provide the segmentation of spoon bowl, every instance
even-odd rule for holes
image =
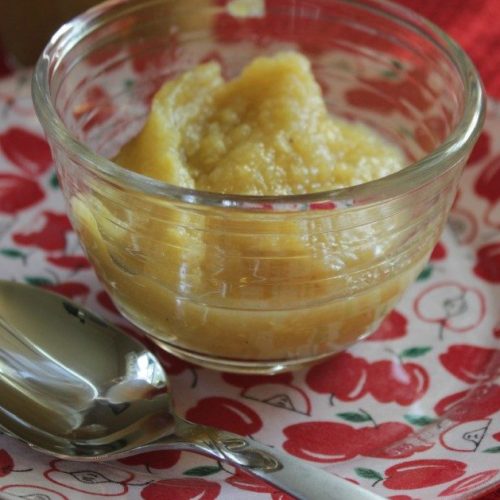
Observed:
[[[0,288],[0,326],[2,330],[0,349],[0,392],[2,396],[0,416],[0,425],[11,433],[28,441],[34,446],[57,456],[67,457],[92,458],[122,455],[139,446],[171,434],[174,428],[168,379],[157,359],[138,342],[90,313],[56,295],[13,283],[3,283]]]
[[[11,282],[0,281],[0,426],[6,433],[27,443],[35,449],[60,458],[85,461],[113,460],[139,453],[167,448],[197,452],[231,464],[259,477],[298,498],[330,499],[381,498],[342,479],[247,438],[212,428],[191,423],[177,416],[174,412],[168,378],[157,358],[140,342],[67,299],[41,289]]]

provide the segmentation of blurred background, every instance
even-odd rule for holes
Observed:
[[[59,26],[79,13],[98,3],[100,0],[0,0],[0,42],[3,54],[2,68],[5,73],[10,66],[21,65],[33,65],[41,51],[48,41],[51,35]]]
[[[394,0],[411,8],[428,18],[445,30],[462,45],[474,61],[482,76],[489,94],[500,99],[500,0]],[[100,0],[0,0],[0,76],[5,75],[17,67],[33,64],[52,33],[63,23],[78,13],[98,3]],[[189,0],[177,0],[183,2]]]

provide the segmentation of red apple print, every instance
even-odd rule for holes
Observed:
[[[11,163],[19,168],[30,177],[36,176],[45,172],[52,164],[52,158],[50,149],[45,139],[34,133],[18,127],[12,127],[0,135],[0,148]]]
[[[395,459],[407,458],[418,452],[424,451],[432,447],[433,443],[428,443],[422,440],[414,443],[404,443],[401,445],[398,443],[414,433],[412,429],[409,425],[396,422],[386,422],[373,427],[367,427],[358,429],[357,438],[360,442],[363,448],[360,454],[364,456],[380,458]]]
[[[392,110],[394,106],[393,100],[388,96],[384,95],[380,95],[370,90],[359,88],[353,88],[347,92],[346,96],[348,103],[354,107],[370,110],[377,113],[384,114],[389,114]]]
[[[87,63],[93,66],[101,66],[110,61],[118,55],[121,51],[121,47],[117,46],[113,47],[103,46],[99,51],[95,51],[88,54],[86,58]],[[116,68],[116,64],[111,67]],[[109,72],[109,67],[107,69]],[[123,64],[123,62],[120,63]]]
[[[159,68],[167,68],[172,65],[178,57],[179,47],[176,35],[171,35],[169,40],[160,45],[145,38],[138,38],[133,45],[129,46],[130,55],[134,71],[138,73],[156,73]],[[164,81],[166,76],[161,74]]]
[[[493,243],[481,247],[477,252],[477,262],[474,268],[475,274],[490,283],[500,283],[500,243]]]
[[[464,422],[459,422],[447,428],[439,434],[439,441],[444,448],[448,450],[463,452],[475,452],[479,447],[489,428],[491,423],[491,419],[481,419],[479,420],[471,420]]]
[[[77,271],[90,268],[90,263],[85,257],[81,256],[72,256],[65,255],[61,256],[51,256],[47,257],[47,261],[55,266],[66,269],[70,269],[76,272]]]
[[[498,339],[500,339],[500,324],[498,325],[496,325],[493,329],[493,336]]]
[[[27,246],[34,246],[42,249],[48,251],[64,250],[66,246],[66,236],[68,232],[72,231],[71,225],[66,215],[49,211],[45,211],[38,215],[36,219],[29,224],[29,232],[25,233],[17,233],[13,235],[13,239],[17,244]]]
[[[191,478],[187,479],[168,479],[153,483],[145,487],[141,493],[141,497],[145,500],[214,500],[220,495],[221,487],[219,483],[202,479]]]
[[[342,461],[353,458],[359,454],[361,450],[361,443],[355,437],[358,431],[350,426],[345,424],[330,422],[306,422],[289,426],[284,429],[284,433],[287,439],[283,445],[284,449],[291,454],[300,458],[311,461],[321,463],[333,463]]]
[[[0,173],[0,213],[7,214],[14,214],[32,206],[43,200],[45,195],[38,183],[30,179],[11,174]]]
[[[307,385],[313,390],[321,394],[330,394],[343,401],[352,401],[362,398],[366,393],[365,383],[368,375],[368,362],[362,358],[356,357],[349,353],[344,352],[335,356],[324,363],[312,367],[308,372],[306,378]]]
[[[483,488],[481,488],[482,492],[481,491],[482,495],[479,500],[498,500],[499,498],[499,485],[497,480],[496,482]]]
[[[401,405],[408,405],[421,398],[427,391],[429,384],[429,377],[424,368],[414,363],[403,363],[399,361],[382,360],[371,364],[362,358],[355,357],[349,353],[344,352],[322,364],[312,367],[306,377],[306,381],[310,388],[319,393],[330,394],[343,401],[354,401],[369,393],[380,402],[395,402]],[[402,322],[396,315],[396,323]]]
[[[289,495],[283,492],[275,490],[271,494],[271,500],[294,500],[294,497],[292,497]]]
[[[8,452],[5,450],[0,450],[0,477],[3,477],[11,473],[14,467],[14,464],[12,459]]]
[[[88,88],[85,93],[84,101],[76,106],[73,111],[73,114],[76,120],[83,121],[82,130],[87,133],[97,126],[102,124],[112,117],[115,110],[110,97],[106,90],[101,87],[96,85]]]
[[[387,477],[383,483],[388,489],[399,490],[419,489],[436,485],[448,482],[458,478],[464,475],[466,471],[466,464],[455,460],[435,459],[423,459],[400,463],[387,469],[385,473]]]
[[[211,397],[200,400],[196,406],[187,411],[186,418],[200,424],[222,428],[228,431],[243,435],[250,435],[255,433],[262,428],[262,422],[259,416],[249,407],[237,401],[222,397]]]
[[[74,282],[66,282],[62,283],[47,285],[42,285],[43,288],[53,292],[64,296],[70,299],[85,298],[91,292],[88,286],[82,283]]]
[[[179,52],[179,45],[176,33],[168,35],[170,40],[166,40],[163,44],[159,45],[144,38],[139,38],[128,48],[134,71],[141,75],[147,75],[147,78],[140,76],[141,85],[136,87],[135,92],[135,97],[140,100],[149,107],[154,96],[165,81],[175,76],[179,68],[175,63],[178,58]]]
[[[416,126],[414,133],[415,139],[422,149],[423,151],[432,152],[436,147],[440,145],[440,139],[444,139],[447,134],[447,125],[444,119],[439,116],[431,116],[424,119],[423,122]]]
[[[375,39],[370,33],[366,35],[358,30],[354,30],[346,25],[338,25],[332,28],[332,24],[327,20],[330,16],[339,15],[338,10],[332,8],[329,2],[322,2],[321,6],[315,6],[314,15],[302,17],[300,23],[296,22],[293,16],[283,16],[281,12],[286,12],[290,7],[290,0],[266,0],[265,17],[258,16],[242,18],[233,17],[229,12],[222,12],[216,16],[213,29],[216,40],[225,44],[243,42],[250,40],[262,47],[267,47],[274,41],[291,44],[299,47],[301,52],[307,55],[317,55],[329,50],[332,46],[333,40],[357,36],[357,41],[360,45],[373,43]],[[217,5],[228,5],[229,0],[218,0]],[[344,33],[350,29],[350,33]]]
[[[477,487],[484,485],[489,482],[498,475],[500,471],[497,469],[480,472],[464,478],[453,484],[440,493],[438,497],[442,497],[460,495],[477,490]]]
[[[273,407],[295,412],[304,415],[310,415],[311,411],[311,403],[309,398],[305,391],[300,387],[289,385],[277,384],[273,382],[271,383],[257,384],[242,390],[241,395],[247,399],[258,401]]]
[[[365,427],[357,429],[345,424],[333,422],[307,422],[289,426],[283,431],[287,439],[283,446],[290,453],[300,458],[321,463],[333,463],[351,459],[359,455],[380,458],[406,458],[416,453],[432,447],[432,443],[421,441],[417,444],[394,447],[393,443],[403,440],[413,433],[412,428],[405,424],[393,422],[387,422],[374,427]]]
[[[457,421],[467,420],[463,418],[470,408],[466,400],[469,390],[464,390],[444,397],[435,405],[434,410],[438,416],[445,416]],[[450,418],[449,415],[453,415]]]
[[[456,282],[444,282],[433,285],[422,292],[417,298],[414,305],[415,312],[421,320],[438,325],[438,330],[440,337],[448,330],[459,333],[465,333],[477,327],[482,321],[485,315],[485,300],[483,295],[480,290],[474,288],[468,287]]]
[[[337,206],[335,202],[331,201],[327,201],[325,202],[320,202],[310,203],[309,207],[311,210],[315,210],[317,211],[322,210],[326,210],[326,211],[330,210],[334,210]]]
[[[59,486],[90,495],[100,495],[104,487],[107,497],[116,497],[126,495],[129,490],[128,484],[134,477],[133,473],[117,468],[105,467],[101,464],[97,463],[85,463],[57,460],[50,461],[50,467],[42,474],[46,479]],[[70,495],[72,499],[76,495]]]
[[[392,496],[388,496],[387,498],[391,500],[412,500],[412,497],[405,495],[394,495]]]
[[[67,496],[54,490],[42,486],[27,484],[28,485],[18,484],[13,484],[0,487],[0,492],[5,492],[11,498],[19,498],[33,500],[70,500]]]
[[[440,355],[439,358],[444,367],[457,378],[467,383],[474,384],[491,378],[492,374],[491,372],[498,363],[493,362],[500,354],[498,350],[462,344],[450,346],[447,352]]]
[[[462,422],[484,419],[500,410],[500,386],[493,384],[485,384],[470,390],[461,391],[447,396],[442,399],[435,405],[434,410],[438,416],[444,416],[450,420]]]
[[[447,257],[447,252],[446,248],[443,243],[439,242],[438,242],[433,251],[430,257],[431,262],[432,261],[438,261],[443,260]]]
[[[360,482],[352,478],[346,477],[344,477],[345,480],[357,485],[360,485]]]
[[[407,335],[407,318],[394,309],[385,319],[376,331],[365,340],[370,341],[377,341],[390,340],[403,337]]]
[[[100,291],[97,295],[97,300],[100,305],[105,309],[108,311],[118,315],[120,314],[118,310],[114,304],[111,298],[107,292],[103,290],[104,291]]]
[[[154,451],[133,456],[120,460],[120,462],[130,466],[143,465],[148,469],[167,469],[172,467],[180,460],[180,451]]]
[[[285,493],[277,490],[276,488],[268,484],[256,477],[248,474],[238,469],[236,469],[235,473],[226,480],[227,483],[241,490],[259,493],[270,493],[273,500],[293,500],[293,498]]]
[[[475,145],[473,149],[469,158],[467,166],[472,166],[483,160],[490,154],[491,144],[491,139],[489,133],[485,131],[483,131]]]
[[[214,25],[214,33],[216,38],[219,42],[228,43],[239,42],[250,39],[261,45],[265,45],[274,40],[279,40],[283,41],[290,40],[294,35],[293,27],[290,22],[282,17],[273,15],[273,11],[267,7],[265,8],[266,16],[265,20],[255,17],[247,18],[238,18],[234,17],[228,12],[222,12],[216,17]],[[286,7],[280,0],[266,0],[267,6],[272,1],[274,8]],[[226,5],[229,1],[224,0],[217,2],[222,5]],[[295,32],[295,41],[299,42]]]
[[[399,112],[405,115],[409,114],[408,104],[420,110],[427,109],[432,105],[432,98],[420,89],[426,85],[426,74],[421,70],[417,68],[407,72],[403,79],[373,78],[360,78],[360,87],[353,88],[347,91],[345,97],[348,103],[355,107],[367,109],[383,114],[389,114],[395,111]],[[431,122],[430,124],[434,130],[435,125]],[[430,147],[434,149],[434,142]]]
[[[493,227],[500,228],[500,221],[494,219],[498,209],[499,209],[498,205],[500,201],[500,156],[497,156],[488,163],[476,180],[474,187],[476,194],[486,200],[489,205],[484,217],[485,222]]]
[[[295,500],[291,496],[283,492],[279,491],[273,491],[271,494],[271,500]]]
[[[407,406],[420,399],[427,392],[429,385],[429,376],[424,368],[414,363],[403,363],[396,361],[383,360],[374,363],[369,366],[368,373],[368,379],[366,385],[366,390],[371,393],[376,400],[383,403],[395,402],[403,406]]]
[[[258,375],[246,375],[227,373],[223,373],[222,377],[224,381],[232,385],[243,389],[247,389],[256,385],[268,384],[271,383],[287,385],[293,381],[293,376],[290,372],[266,376]]]
[[[113,61],[113,65],[110,68],[110,62],[122,51],[122,47],[119,43],[115,44],[99,44],[99,40],[103,40],[106,35],[112,35],[115,33],[120,33],[122,37],[129,33],[135,22],[133,18],[127,17],[123,19],[114,20],[111,26],[102,26],[100,30],[88,34],[88,43],[92,45],[95,49],[85,54],[85,62],[90,65],[98,67],[102,71],[104,68],[108,72],[115,68],[117,63]],[[128,0],[115,0],[115,3],[127,1]]]

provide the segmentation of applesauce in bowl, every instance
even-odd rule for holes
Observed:
[[[443,228],[462,167],[481,127],[484,112],[483,93],[476,72],[462,51],[435,27],[408,11],[382,2],[300,1],[260,2],[261,9],[237,10],[234,2],[182,2],[152,0],[130,3],[110,2],[88,12],[53,38],[38,65],[34,80],[34,102],[53,149],[62,186],[75,228],[96,272],[123,314],[171,353],[204,366],[242,372],[270,373],[300,367],[343,349],[374,330],[423,267]],[[301,88],[296,77],[308,65],[317,82]],[[299,106],[291,106],[288,97],[294,81],[297,85]],[[254,77],[259,60],[268,66],[263,78]],[[280,90],[280,76],[288,72],[293,76]],[[247,86],[241,83],[253,66],[254,78]],[[192,77],[191,92],[179,82]],[[344,144],[343,148],[331,147],[331,137]],[[272,96],[277,105],[260,105]],[[184,114],[175,115],[174,100]]]

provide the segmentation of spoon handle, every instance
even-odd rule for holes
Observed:
[[[337,476],[303,462],[280,451],[247,438],[221,430],[194,424],[178,418],[176,428],[176,436],[179,440],[174,443],[169,439],[169,445],[191,451],[204,454],[228,463],[256,476],[301,500],[357,500],[380,499],[383,498],[352,483]],[[161,443],[157,441],[156,446]]]

